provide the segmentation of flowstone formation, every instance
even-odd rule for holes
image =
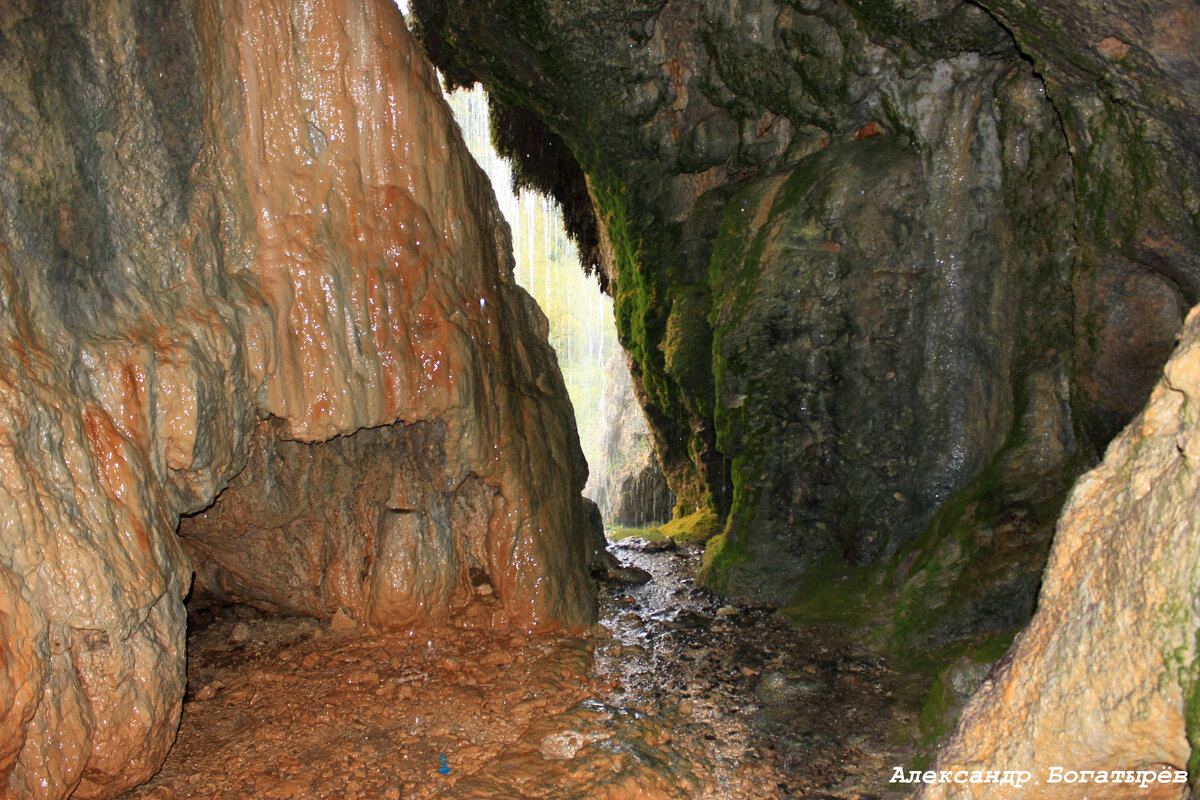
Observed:
[[[546,130],[525,122],[517,132],[530,181],[554,185],[538,168],[538,140],[567,143],[584,173],[624,345],[631,354],[668,478],[684,509],[708,505],[727,518],[725,533],[710,544],[702,578],[718,588],[768,599],[793,597],[799,619],[839,619],[887,636],[905,658],[923,659],[977,642],[975,634],[1017,629],[1032,611],[1057,515],[1071,482],[1143,405],[1173,347],[1186,309],[1200,300],[1200,13],[1190,0],[1065,0],[750,0],[540,3],[416,0],[424,43],[452,83],[482,80],[500,104],[528,109]],[[1197,769],[1195,555],[1188,536],[1195,481],[1190,476],[1193,327],[1150,408],[1111,446],[1107,462],[1077,488],[1046,575],[1038,617],[967,711],[964,729],[941,761],[949,767],[1031,769],[1053,758],[1077,770]],[[1037,785],[1026,786],[1028,797],[1123,796],[1128,788]],[[927,796],[998,796],[1012,787],[937,786]]]
[[[965,709],[957,733],[939,755],[937,768],[952,771],[1019,766],[1030,774],[1024,787],[936,783],[918,792],[918,798],[1121,798],[1133,796],[1177,800],[1187,791],[1175,774],[1190,772],[1194,786],[1200,760],[1200,560],[1195,509],[1200,501],[1200,411],[1200,312],[1193,309],[1176,350],[1144,410],[1110,446],[1103,463],[1080,479],[1065,507],[1051,553],[1037,614]]]
[[[0,796],[19,798],[110,798],[151,776],[173,741],[184,687],[184,605],[193,567],[175,532],[180,517],[205,510],[232,480],[231,501],[187,522],[207,590],[325,617],[339,613],[380,628],[426,624],[450,613],[466,579],[491,583],[501,611],[495,624],[581,628],[595,618],[582,487],[587,473],[541,312],[512,281],[507,229],[454,128],[431,70],[392,3],[243,0],[169,4],[128,0],[11,3],[0,19],[0,153],[4,154],[0,248],[0,516],[0,636]],[[224,514],[241,526],[204,525]]]
[[[528,181],[554,190],[579,220],[595,213],[598,257],[615,299],[617,323],[680,514],[709,508],[727,521],[711,545],[701,577],[715,588],[772,602],[800,601],[800,616],[883,621],[907,644],[929,649],[984,632],[1014,631],[1031,613],[1057,512],[1073,479],[1144,402],[1196,292],[1200,221],[1195,130],[1197,108],[1193,7],[1186,2],[1066,3],[1049,10],[1026,2],[788,0],[535,3],[416,0],[419,35],[450,83],[483,82],[514,123],[498,131]],[[591,208],[562,186],[564,142],[585,177]]]

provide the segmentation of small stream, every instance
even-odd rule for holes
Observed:
[[[125,796],[129,800],[303,800],[406,800],[425,797],[452,800],[771,800],[893,797],[886,784],[894,766],[907,763],[912,739],[895,736],[913,722],[895,709],[889,669],[876,659],[811,631],[795,629],[770,610],[730,604],[694,585],[698,551],[640,549],[634,542],[612,547],[626,565],[647,571],[652,579],[641,585],[610,583],[601,587],[602,623],[582,637],[490,628],[476,621],[491,619],[499,603],[486,585],[452,627],[381,635],[307,618],[270,615],[245,606],[191,609],[187,689],[178,739],[159,775]]]
[[[911,716],[896,709],[888,669],[876,656],[859,653],[789,624],[770,609],[733,604],[694,584],[702,551],[695,549],[657,549],[664,544],[634,540],[611,547],[624,564],[646,570],[653,578],[644,585],[608,585],[602,592],[602,623],[611,633],[611,641],[596,648],[595,673],[610,680],[611,702],[678,717],[681,735],[702,739],[715,786],[714,798],[880,798],[897,795],[886,790],[892,766],[905,763],[910,750],[905,743],[888,742],[896,731],[912,724]]]

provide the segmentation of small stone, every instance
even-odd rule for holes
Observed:
[[[337,632],[347,632],[357,630],[357,625],[353,618],[348,615],[344,609],[340,608],[333,616],[330,621],[330,630]]]
[[[217,694],[217,688],[215,683],[209,683],[199,689],[194,696],[194,700],[201,701],[206,701],[212,699]]]
[[[615,542],[614,546],[620,549],[642,552],[662,552],[675,550],[677,546],[674,540],[664,536],[660,538],[650,539],[643,537],[632,537]]]
[[[249,640],[251,635],[249,626],[244,622],[240,621],[234,625],[230,635],[230,641],[237,643],[245,642]]]
[[[575,730],[569,729],[564,731],[547,735],[541,741],[539,749],[544,760],[562,760],[573,759],[581,748],[592,742],[609,738],[604,734],[595,734],[585,735]]]
[[[311,787],[311,781],[302,777],[297,776],[289,779],[279,784],[266,792],[266,797],[281,800],[286,800],[303,797],[308,793]]]
[[[716,612],[716,616],[720,617],[737,615],[739,613],[737,608],[731,605],[723,605]]]
[[[883,136],[886,132],[878,122],[872,120],[857,130],[854,135],[854,139],[859,140]]]
[[[1099,53],[1109,59],[1116,60],[1124,59],[1128,54],[1130,50],[1129,44],[1115,37],[1110,36],[1101,40],[1097,45],[1097,49]]]
[[[950,689],[961,700],[965,701],[983,682],[991,669],[993,662],[976,662],[969,657],[965,656],[955,661],[946,671],[946,682]]]
[[[507,650],[497,649],[489,653],[482,658],[480,663],[485,666],[505,666],[511,664],[514,659],[513,654]]]
[[[823,688],[819,682],[804,680],[785,675],[775,670],[764,674],[755,689],[755,695],[760,702],[767,704],[775,704],[792,702],[800,697],[817,693]]]
[[[348,684],[367,685],[374,685],[379,683],[380,678],[378,673],[374,671],[358,668],[349,670],[345,674],[345,679]]]
[[[642,585],[650,581],[652,577],[648,571],[635,566],[621,566],[609,570],[608,577],[609,582],[626,585]]]

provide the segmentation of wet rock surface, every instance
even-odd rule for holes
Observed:
[[[624,553],[622,557],[655,576],[644,587],[612,586],[602,591],[602,626],[582,638],[491,629],[487,624],[496,601],[484,587],[453,626],[434,631],[363,637],[310,618],[267,616],[243,605],[193,611],[187,695],[178,743],[160,774],[125,800],[201,798],[563,798],[760,800],[806,797],[884,799],[891,767],[910,754],[894,735],[913,722],[895,707],[891,672],[874,657],[850,651],[823,636],[790,627],[767,609],[727,606],[692,582],[697,552]]]
[[[603,462],[592,466],[585,494],[597,501],[606,524],[615,527],[642,527],[668,521],[676,504],[655,452],[651,432],[636,396],[628,365],[628,357],[622,349],[617,349],[604,364],[604,392],[601,400],[602,434],[601,446]]]
[[[1200,615],[1195,588],[1200,584],[1200,558],[1195,511],[1200,493],[1195,477],[1200,455],[1200,312],[1194,309],[1147,407],[1111,445],[1102,464],[1082,477],[1065,504],[1035,616],[965,708],[957,732],[939,754],[938,769],[1019,765],[1033,776],[1021,790],[998,786],[969,787],[944,783],[923,787],[920,798],[1121,798],[1134,796],[1170,800],[1187,796],[1188,788],[1173,782],[1174,772],[1190,770],[1195,784],[1200,688]],[[1167,770],[1172,781],[1150,780],[1136,787],[1119,780],[1098,781],[1095,773],[1120,770]],[[1050,780],[1053,766],[1076,772],[1072,783]],[[1079,782],[1083,769],[1092,776]]]
[[[621,559],[651,572],[655,579],[641,587],[612,586],[602,592],[602,623],[612,631],[612,641],[596,647],[596,673],[609,679],[612,695],[620,703],[651,709],[655,713],[672,709],[683,715],[674,735],[706,742],[712,786],[703,798],[887,798],[890,767],[910,758],[913,736],[896,738],[897,731],[915,730],[915,720],[897,699],[897,678],[882,660],[815,631],[791,626],[770,608],[731,604],[697,584],[693,577],[701,556],[693,547],[669,551],[624,549]]]
[[[23,799],[110,798],[152,775],[172,743],[184,690],[185,597],[193,569],[176,533],[180,515],[201,512],[240,473],[262,422],[276,442],[255,441],[257,486],[304,474],[309,483],[286,496],[248,489],[236,517],[266,519],[277,500],[288,553],[238,547],[209,529],[207,559],[257,581],[255,599],[337,617],[407,615],[419,602],[453,604],[463,566],[485,572],[505,615],[523,624],[586,628],[595,619],[581,491],[586,475],[569,404],[539,309],[513,281],[507,228],[452,122],[433,73],[390,0],[348,2],[70,0],[13,3],[0,12],[0,309],[0,758],[0,794]],[[398,481],[427,506],[391,492],[385,445],[368,465],[336,463],[355,444],[336,443],[316,459],[322,441],[361,429],[421,423],[445,426],[443,456],[425,484]],[[310,575],[335,562],[336,596],[381,598],[366,615],[363,602],[325,602],[327,586],[298,587],[281,560],[294,557]],[[487,548],[447,546],[450,497],[482,500],[456,519],[469,539]],[[330,494],[367,471],[364,508],[346,509]],[[417,556],[417,534],[443,537],[432,555]],[[409,567],[424,560],[447,567],[429,570],[429,587]],[[285,452],[288,464],[258,455]]]
[[[486,538],[497,492],[475,476],[459,482],[449,468],[445,425],[437,422],[387,426],[357,432],[317,446],[281,439],[278,421],[262,422],[252,440],[248,464],[208,511],[181,521],[180,536],[196,570],[192,593],[216,601],[250,603],[271,610],[331,619],[336,613],[379,630],[404,629],[444,620],[471,597],[472,575],[492,586],[491,556]],[[504,608],[498,610],[498,624],[507,618]]]
[[[1028,615],[1055,513],[1030,513],[1015,536],[994,537],[1001,508],[1030,500],[1050,508],[1063,497],[1041,485],[1070,483],[1090,454],[1070,400],[1074,365],[1074,206],[1070,150],[1044,86],[1004,27],[975,4],[764,0],[569,4],[414,0],[425,43],[451,80],[481,80],[502,103],[524,106],[576,153],[610,258],[607,266],[621,340],[631,357],[634,383],[681,514],[707,507],[727,525],[701,577],[707,585],[760,602],[784,603],[819,583],[830,565],[894,570],[917,549],[927,564],[925,598],[967,582],[975,612],[929,623],[955,638],[1017,626]],[[1008,571],[996,556],[1002,550],[1034,554]],[[924,620],[938,603],[919,598],[912,617]]]

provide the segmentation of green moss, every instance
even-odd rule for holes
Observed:
[[[919,728],[922,734],[922,744],[929,744],[931,739],[935,740],[943,734],[947,725],[946,719],[953,695],[945,680],[945,669],[934,680],[925,703],[920,712],[919,719]]]
[[[918,717],[919,737],[916,743],[916,753],[911,768],[920,769],[932,762],[938,745],[955,726],[965,704],[951,688],[950,672],[964,658],[977,665],[987,665],[1001,658],[1011,645],[1013,637],[1008,634],[976,643],[963,644],[938,652],[935,664],[946,665],[938,669],[921,706]]]
[[[721,524],[716,514],[709,509],[702,509],[681,517],[677,517],[664,525],[639,528],[617,528],[607,532],[607,538],[612,541],[618,541],[630,538],[643,538],[653,542],[669,538],[680,544],[704,544],[719,534],[721,529]]]
[[[651,406],[647,416],[659,435],[659,454],[664,472],[677,499],[676,516],[685,516],[696,511],[717,512],[705,470],[705,453],[710,445],[698,440],[699,432],[708,429],[712,403],[711,350],[707,319],[709,301],[707,285],[680,284],[671,273],[678,271],[669,255],[680,250],[678,227],[651,224],[652,214],[636,208],[625,182],[610,171],[591,176],[590,184],[597,214],[605,227],[614,252],[615,270],[614,308],[618,338],[633,360],[638,379]]]
[[[662,534],[678,542],[683,543],[704,544],[721,533],[721,524],[716,514],[706,508],[682,517],[678,517],[661,527]]]
[[[752,560],[754,553],[740,543],[730,541],[726,533],[722,533],[708,540],[698,578],[704,585],[713,587],[719,591],[727,584],[731,570]]]
[[[713,330],[712,352],[712,373],[715,386],[734,387],[744,380],[746,367],[730,355],[727,340],[733,328],[733,321],[744,318],[752,302],[761,268],[761,259],[767,243],[769,225],[755,227],[762,203],[767,202],[770,182],[754,180],[732,195],[726,204],[723,219],[713,249],[709,270],[709,284],[715,288],[708,326]],[[730,514],[730,531],[737,533],[752,529],[762,492],[761,477],[765,460],[763,441],[752,429],[752,409],[743,403],[718,404],[713,415],[717,447],[730,460],[732,491]],[[704,582],[709,586],[725,585],[731,564],[724,568],[702,572]],[[746,381],[738,393],[748,397],[753,393],[757,401],[760,392],[769,396],[773,388]],[[751,558],[747,556],[737,563],[747,563]],[[710,579],[719,580],[720,584],[709,583]]]
[[[712,342],[707,321],[710,303],[707,287],[685,287],[676,291],[666,326],[662,348],[665,370],[679,385],[701,389],[712,384]],[[699,412],[705,416],[711,416],[713,411],[708,402],[711,392],[699,391],[696,398]]]
[[[1200,669],[1193,663],[1184,684],[1185,708],[1185,725],[1188,741],[1191,748],[1187,769],[1194,787],[1200,784]],[[1200,657],[1200,629],[1194,633],[1195,642],[1194,657]]]
[[[780,610],[781,615],[797,625],[836,624],[861,635],[883,624],[882,616],[890,612],[890,606],[887,602],[889,593],[879,585],[880,570],[876,567],[846,567],[840,558],[829,557],[825,559],[815,568],[806,573],[790,605]]]
[[[666,539],[667,537],[659,526],[650,526],[652,527],[632,528],[622,527],[616,528],[606,532],[606,537],[611,541],[619,541],[634,538],[641,538],[650,541],[658,541]]]

